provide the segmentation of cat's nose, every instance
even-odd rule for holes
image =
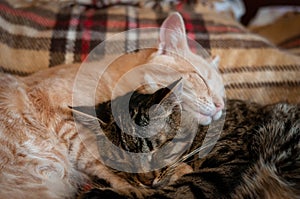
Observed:
[[[220,111],[220,110],[224,109],[224,102],[215,102],[214,104],[216,108],[216,112]]]
[[[222,117],[222,111],[224,108],[224,103],[223,102],[221,103],[214,103],[215,107],[216,107],[215,112],[213,116],[213,120],[217,120],[220,119],[221,115]]]

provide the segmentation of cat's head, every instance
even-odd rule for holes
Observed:
[[[160,147],[168,141],[172,140],[181,127],[182,123],[182,101],[181,101],[183,92],[182,87],[182,78],[165,87],[157,90],[151,94],[144,94],[137,91],[127,93],[126,95],[120,96],[113,100],[98,104],[95,106],[86,106],[72,107],[73,113],[78,122],[86,126],[97,134],[100,125],[104,133],[113,141],[115,145],[121,145],[126,143],[126,149],[133,152],[149,152],[156,148]],[[141,141],[142,140],[148,140],[149,148],[139,146]]]
[[[74,117],[76,121],[82,124],[97,135],[100,155],[103,160],[109,160],[108,165],[118,170],[137,173],[152,171],[164,167],[173,163],[188,149],[197,131],[198,124],[195,119],[189,117],[189,113],[182,110],[182,102],[183,88],[182,79],[179,79],[168,86],[161,88],[150,94],[145,94],[138,91],[130,92],[124,95],[109,101],[92,106],[86,106],[72,107]],[[85,128],[78,130],[86,132]]]
[[[184,22],[180,14],[176,13],[172,13],[162,24],[160,31],[160,39],[158,49],[149,59],[148,61],[154,63],[159,64],[163,66],[170,67],[180,74],[183,79],[183,109],[189,111],[193,116],[199,120],[200,124],[206,125],[211,123],[211,121],[219,119],[222,113],[222,109],[224,108],[224,87],[221,76],[218,71],[217,67],[218,58],[215,59],[210,63],[202,57],[192,52],[188,44]],[[169,81],[178,75],[168,71],[166,75],[162,66],[160,71],[156,72],[164,75],[149,74],[145,76],[146,81],[152,83],[149,89],[156,90],[160,85],[155,86],[153,83],[162,81],[161,75],[165,81]]]

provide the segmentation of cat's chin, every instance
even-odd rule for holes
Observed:
[[[223,110],[220,110],[214,114],[212,118],[214,119],[212,120],[219,120],[221,117],[223,112],[221,111]]]
[[[208,125],[212,123],[212,121],[218,120],[221,118],[222,114],[222,109],[220,108],[214,110],[209,112],[205,111],[203,111],[194,107],[188,106],[187,107],[185,103],[183,106],[184,114],[183,118],[184,117],[185,117],[190,120],[192,118],[200,124],[203,125]]]
[[[212,121],[214,121],[220,119],[222,115],[222,110],[219,110],[219,111],[214,114],[215,115],[210,116],[201,114],[202,113],[197,113],[196,116],[197,121],[198,119],[199,124],[204,125],[208,125],[212,123]]]
[[[197,119],[199,123],[199,124],[204,125],[209,125],[212,121],[212,117],[200,114],[198,114]]]

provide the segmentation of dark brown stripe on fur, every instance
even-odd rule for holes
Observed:
[[[81,142],[80,142],[78,151],[77,151],[75,160],[77,161],[75,162],[79,162],[80,160],[81,155],[84,153],[86,149],[83,143]]]
[[[79,136],[77,132],[76,132],[68,139],[71,141]]]

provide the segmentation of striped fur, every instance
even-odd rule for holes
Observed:
[[[263,106],[253,103],[249,103],[237,100],[228,100],[226,106],[226,115],[224,114],[222,119],[214,122],[208,127],[198,126],[198,133],[194,140],[193,144],[187,153],[191,153],[201,145],[203,141],[208,128],[210,128],[210,133],[216,133],[222,129],[221,136],[210,153],[199,160],[198,153],[186,160],[184,164],[189,165],[194,171],[187,170],[183,171],[185,175],[174,181],[169,179],[182,169],[182,164],[170,170],[163,170],[152,178],[152,183],[161,181],[158,187],[152,184],[142,198],[258,198],[290,198],[295,199],[300,197],[300,169],[300,106],[281,103],[273,105]],[[139,198],[132,189],[128,196],[113,189],[109,187],[95,188],[83,194],[80,198]],[[196,121],[189,118],[185,119],[182,124],[183,133],[188,134],[195,125]],[[149,178],[146,174],[140,177]],[[143,189],[137,186],[136,191]],[[222,120],[225,119],[224,126]],[[138,108],[139,103],[135,104]]]
[[[26,84],[18,78],[11,76],[1,75],[0,101],[1,101],[0,117],[1,123],[0,131],[1,153],[0,198],[74,198],[78,188],[88,179],[86,175],[95,175],[104,179],[110,180],[112,186],[125,187],[130,187],[130,185],[122,179],[117,177],[104,165],[97,158],[97,148],[95,136],[89,133],[79,129],[80,135],[79,135],[70,111],[66,108],[64,109],[53,106],[52,102],[48,97],[46,93],[36,88],[28,88]],[[93,154],[86,150],[85,143],[89,143],[90,149],[95,149]]]

